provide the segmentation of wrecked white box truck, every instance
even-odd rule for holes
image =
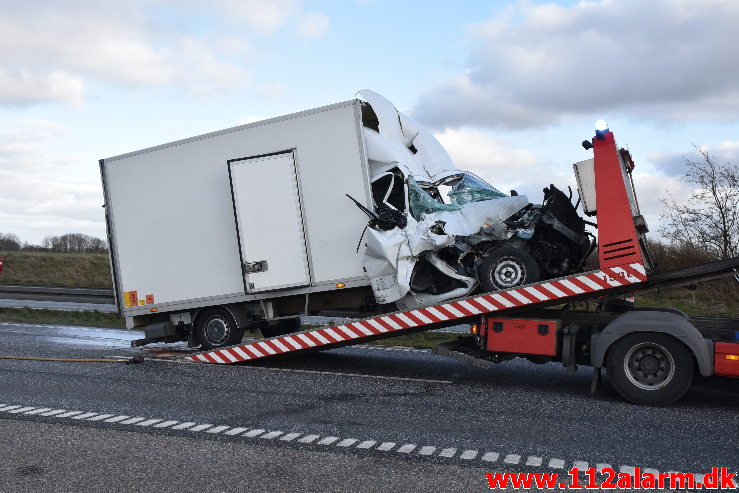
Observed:
[[[525,196],[504,194],[472,174],[458,169],[438,141],[384,98],[365,89],[354,100],[215,132],[123,155],[100,160],[114,289],[120,313],[129,328],[145,327],[146,338],[139,343],[182,340],[208,348],[232,345],[240,341],[245,327],[259,327],[266,336],[296,331],[301,314],[324,314],[350,316],[422,306],[471,294],[474,290],[492,291],[580,271],[595,243],[568,197],[553,186],[545,189],[543,204],[532,204]]]

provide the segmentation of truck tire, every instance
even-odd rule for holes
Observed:
[[[224,308],[220,307],[205,309],[197,315],[194,328],[195,334],[203,349],[212,349],[230,346],[240,343],[243,337],[243,330],[239,328],[230,312]]]
[[[681,398],[688,390],[692,382],[694,371],[693,359],[688,348],[674,337],[665,334],[650,332],[637,332],[617,340],[609,350],[607,360],[607,374],[613,386],[622,397],[636,404],[655,406],[667,405]]]
[[[269,338],[301,331],[301,320],[299,316],[295,318],[285,319],[279,319],[275,325],[267,324],[266,323],[260,326],[260,330],[263,336]]]
[[[535,282],[540,279],[540,272],[536,261],[527,253],[519,249],[505,246],[493,250],[486,255],[478,269],[478,279],[484,292],[508,289],[518,286]]]

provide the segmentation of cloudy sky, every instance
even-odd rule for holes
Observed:
[[[654,230],[667,189],[680,198],[691,189],[677,180],[694,143],[724,160],[739,160],[739,64],[737,60],[739,4],[736,0],[622,0],[541,2],[537,1],[246,0],[0,1],[0,212],[0,232],[18,234],[24,241],[39,242],[45,235],[78,232],[104,237],[105,231],[97,160],[189,136],[352,98],[358,89],[369,88],[381,93],[435,132],[460,167],[473,170],[504,191],[514,188],[539,202],[543,185],[574,185],[570,164],[589,157],[579,143],[592,136],[595,119],[607,119],[621,146],[629,146],[637,162],[636,179],[643,211]]]

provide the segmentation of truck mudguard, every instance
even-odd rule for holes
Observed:
[[[678,339],[688,347],[696,358],[700,372],[704,376],[711,376],[713,372],[713,344],[704,338],[700,333],[688,320],[685,315],[681,315],[677,310],[662,310],[657,308],[652,310],[644,309],[626,312],[611,322],[600,332],[592,335],[591,340],[591,362],[593,367],[598,368],[603,366],[608,348],[616,341],[622,337],[637,332],[652,332],[668,334]]]

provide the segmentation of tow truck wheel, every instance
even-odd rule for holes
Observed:
[[[514,247],[500,247],[488,253],[478,268],[478,278],[484,292],[514,288],[513,287],[538,281],[540,277],[539,268],[535,260],[527,253]]]
[[[675,338],[665,334],[644,332],[629,335],[617,340],[609,351],[607,362],[607,372],[612,385],[621,396],[633,403],[656,406],[669,404],[677,400],[686,393],[692,382],[694,371],[693,359],[687,347]]]
[[[224,308],[219,307],[217,308],[209,308],[198,314],[195,324],[195,334],[203,349],[212,349],[230,346],[237,344],[243,339],[243,330],[239,328],[230,312]]]

